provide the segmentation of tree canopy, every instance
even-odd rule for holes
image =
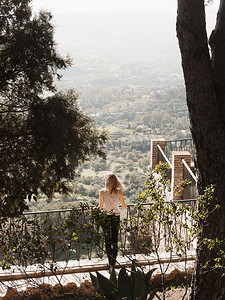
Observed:
[[[15,215],[21,213],[26,207],[26,199],[36,198],[39,193],[51,198],[55,191],[65,193],[69,191],[69,181],[75,178],[77,165],[92,155],[105,157],[105,146],[106,134],[97,130],[93,120],[82,112],[77,105],[77,94],[73,91],[57,92],[54,82],[56,78],[60,78],[58,71],[71,66],[71,61],[69,57],[63,58],[57,53],[57,46],[54,40],[54,30],[52,15],[48,12],[42,11],[33,17],[29,0],[2,0],[0,7],[0,215]]]

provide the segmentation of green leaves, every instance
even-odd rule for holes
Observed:
[[[98,272],[97,273],[97,277],[90,273],[91,277],[92,283],[97,293],[103,297],[108,300],[120,300],[124,299],[131,300],[143,300],[147,299],[148,294],[150,290],[149,291],[150,283],[150,279],[155,269],[150,270],[146,275],[141,269],[137,269],[133,264],[131,272],[131,276],[127,274],[125,267],[122,267],[119,273],[117,282],[115,271],[113,268],[112,273],[109,279],[105,277]]]
[[[32,263],[43,263],[45,258],[47,258],[49,252],[44,233],[39,222],[37,218],[30,220],[23,216],[17,219],[5,220],[1,219],[0,242],[0,259],[2,262],[2,268],[8,268],[12,265],[26,266]]]
[[[118,285],[118,283],[115,271],[115,269],[113,268],[111,273],[110,276],[110,281],[114,283],[117,287]]]
[[[148,287],[146,282],[145,279],[145,275],[139,270],[135,271],[134,268],[131,272],[131,276],[133,284],[133,299],[137,299],[142,300],[146,299],[148,291]]]
[[[127,300],[133,300],[133,284],[131,276],[128,276],[126,270],[124,266],[120,271],[118,277],[118,288],[120,292],[121,297],[126,297]]]
[[[0,178],[0,216],[18,216],[27,208],[26,199],[31,201],[31,194],[38,198],[38,193],[51,199],[55,192],[67,194],[69,191],[69,182],[76,178],[76,169],[78,165],[93,156],[105,157],[105,148],[106,134],[97,130],[93,120],[78,109],[77,102],[77,94],[73,91],[57,93],[54,83],[55,77],[60,77],[57,71],[69,67],[72,61],[67,57],[62,57],[58,54],[54,40],[54,27],[51,13],[43,11],[33,17],[29,0],[18,1],[10,0],[2,0],[0,7],[1,20],[0,25],[0,79],[1,106],[0,111],[0,163],[1,167]],[[51,92],[51,96],[46,96],[46,91]]]
[[[119,300],[120,298],[119,294],[118,289],[115,283],[109,279],[108,279],[102,275],[98,272],[97,273],[97,277],[101,292],[106,298],[106,299],[111,300]]]
[[[117,285],[110,279],[108,279],[102,275],[98,272],[97,273],[97,277],[92,274],[90,274],[92,282],[93,285],[98,295],[101,295],[105,297],[110,300],[120,300],[120,298],[118,292]]]
[[[94,276],[91,272],[90,275],[92,283],[93,286],[98,295],[102,294],[101,293],[100,286],[98,280],[98,279],[95,275]]]
[[[74,208],[71,213],[66,214],[61,220],[60,214],[57,215],[61,222],[57,222],[57,218],[55,214],[39,215],[39,218],[34,218],[31,216],[22,216],[14,218],[0,218],[0,260],[4,260],[4,266],[16,265],[25,266],[31,264],[40,263],[51,260],[55,261],[62,258],[68,260],[72,256],[79,257],[81,253],[86,255],[90,258],[93,252],[99,257],[103,257],[104,237],[100,228],[100,221],[106,215],[98,210],[90,209],[84,205],[81,207]],[[116,282],[116,276],[111,280]]]

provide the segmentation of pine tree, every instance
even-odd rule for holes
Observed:
[[[2,0],[0,4],[0,216],[19,215],[26,207],[26,198],[36,197],[41,193],[50,198],[57,192],[67,193],[69,190],[68,183],[75,178],[77,165],[93,155],[105,158],[105,151],[104,146],[106,137],[104,133],[97,130],[93,120],[84,114],[77,106],[77,95],[74,91],[57,92],[54,82],[56,78],[60,78],[58,71],[67,68],[72,64],[69,57],[64,58],[59,55],[54,40],[54,29],[52,16],[49,12],[43,11],[33,17],[29,0]]]

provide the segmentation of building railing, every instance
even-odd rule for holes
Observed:
[[[23,215],[29,220],[36,218],[41,225],[45,235],[49,238],[49,252],[53,261],[67,260],[79,260],[83,258],[90,259],[96,257],[103,258],[105,255],[103,225],[98,214],[93,217],[93,213],[98,210],[82,208],[80,209],[69,209],[50,211],[27,212]],[[119,248],[118,255],[123,256],[139,254],[149,254],[154,251],[155,247],[162,252],[173,247],[172,244],[171,232],[174,232],[176,239],[183,239],[188,237],[188,228],[193,224],[192,216],[196,209],[196,199],[176,201],[181,207],[188,206],[188,213],[178,214],[175,210],[170,222],[160,225],[157,217],[152,215],[151,208],[154,203],[134,204],[128,204],[126,210],[121,210],[121,224],[119,232]],[[68,236],[73,237],[73,233],[77,235],[77,239],[69,240]],[[189,249],[194,249],[191,240],[188,245]],[[55,238],[51,241],[49,236]],[[64,224],[70,225],[64,228]],[[72,245],[68,247],[69,241]],[[171,205],[170,201],[167,205]],[[145,219],[148,215],[148,220]],[[63,227],[65,230],[63,233]]]
[[[193,161],[194,155],[194,151],[193,140],[191,139],[179,139],[177,140],[172,140],[166,141],[166,149],[165,153],[167,157],[168,157],[170,161],[172,157],[172,151],[188,151],[191,153],[192,159]]]
[[[161,145],[157,145],[159,151],[158,156],[158,163],[159,161],[164,162],[166,162],[169,166],[171,169],[172,165],[168,158],[160,146]]]
[[[192,139],[178,140],[170,141],[166,141],[162,139],[151,141],[151,164],[150,168],[154,169],[158,163],[167,163],[170,168],[169,169],[167,174],[167,178],[171,184],[171,200],[186,199],[197,199],[197,179],[194,173],[193,157],[194,153],[193,143]],[[176,191],[179,190],[179,193]]]
[[[161,145],[157,145],[158,151],[158,163],[160,162],[167,163],[169,167],[168,171],[167,172],[167,179],[171,181],[172,171],[172,165],[168,158],[160,146]]]
[[[186,181],[187,185],[184,188],[182,192],[182,199],[196,199],[197,197],[198,192],[197,191],[197,178],[185,161],[186,160],[182,159],[183,167],[183,180]]]

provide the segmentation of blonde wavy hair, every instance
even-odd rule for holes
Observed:
[[[107,173],[104,175],[105,183],[106,190],[111,194],[115,192],[119,189],[119,190],[123,190],[124,188],[122,184],[118,178],[115,174],[110,172],[111,173]]]

